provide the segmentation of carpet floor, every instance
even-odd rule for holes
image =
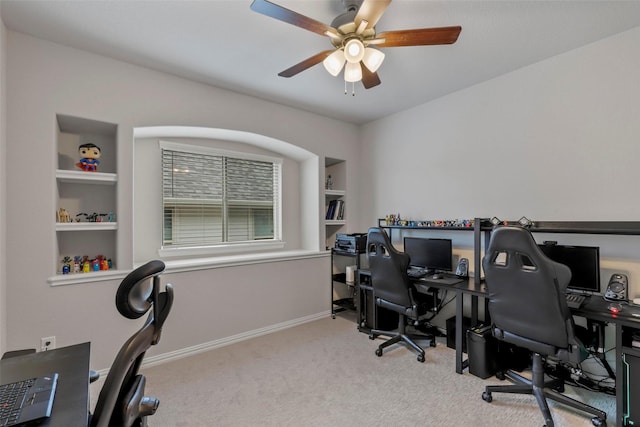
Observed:
[[[533,396],[522,395],[494,394],[492,404],[480,399],[485,385],[502,383],[494,377],[485,381],[466,372],[461,375],[455,373],[455,353],[440,337],[435,348],[426,347],[426,361],[420,364],[412,351],[403,346],[391,346],[380,358],[373,354],[382,337],[372,342],[366,334],[358,332],[352,317],[339,315],[335,320],[329,317],[185,358],[144,369],[147,380],[146,394],[160,399],[161,404],[156,414],[148,419],[151,427],[210,426],[377,426],[498,426],[541,427],[544,421]],[[609,425],[615,425],[615,397],[567,387],[567,393],[607,412]],[[556,427],[591,426],[589,416],[550,402]]]

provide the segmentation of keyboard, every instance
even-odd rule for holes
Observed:
[[[427,275],[429,270],[417,268],[411,268],[407,270],[407,275],[411,278],[421,278]]]
[[[6,427],[15,426],[49,417],[51,413],[55,391],[57,384],[58,374],[54,374],[40,377],[27,379],[6,384],[0,385],[0,427]]]
[[[581,306],[585,300],[586,296],[584,295],[577,294],[573,293],[568,293],[564,295],[566,295],[566,299],[568,307],[573,309],[577,309],[581,307]]]

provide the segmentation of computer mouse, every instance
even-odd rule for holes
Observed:
[[[622,311],[622,307],[621,304],[615,303],[611,303],[610,305],[609,303],[608,309],[611,313],[615,315]]]
[[[433,279],[442,279],[443,276],[441,275],[443,274],[437,273],[433,275],[432,278]]]

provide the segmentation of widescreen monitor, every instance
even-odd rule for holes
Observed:
[[[599,247],[583,246],[572,246],[553,244],[541,244],[540,247],[545,254],[551,259],[564,265],[568,266],[572,274],[568,289],[579,292],[600,292],[600,276]]]
[[[410,256],[410,266],[424,268],[430,271],[438,272],[445,271],[452,271],[452,239],[430,238],[426,238],[404,237],[404,252]]]

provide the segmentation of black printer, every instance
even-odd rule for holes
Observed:
[[[334,247],[335,250],[356,254],[357,253],[364,253],[366,250],[367,233],[354,233],[352,234],[337,234]]]

